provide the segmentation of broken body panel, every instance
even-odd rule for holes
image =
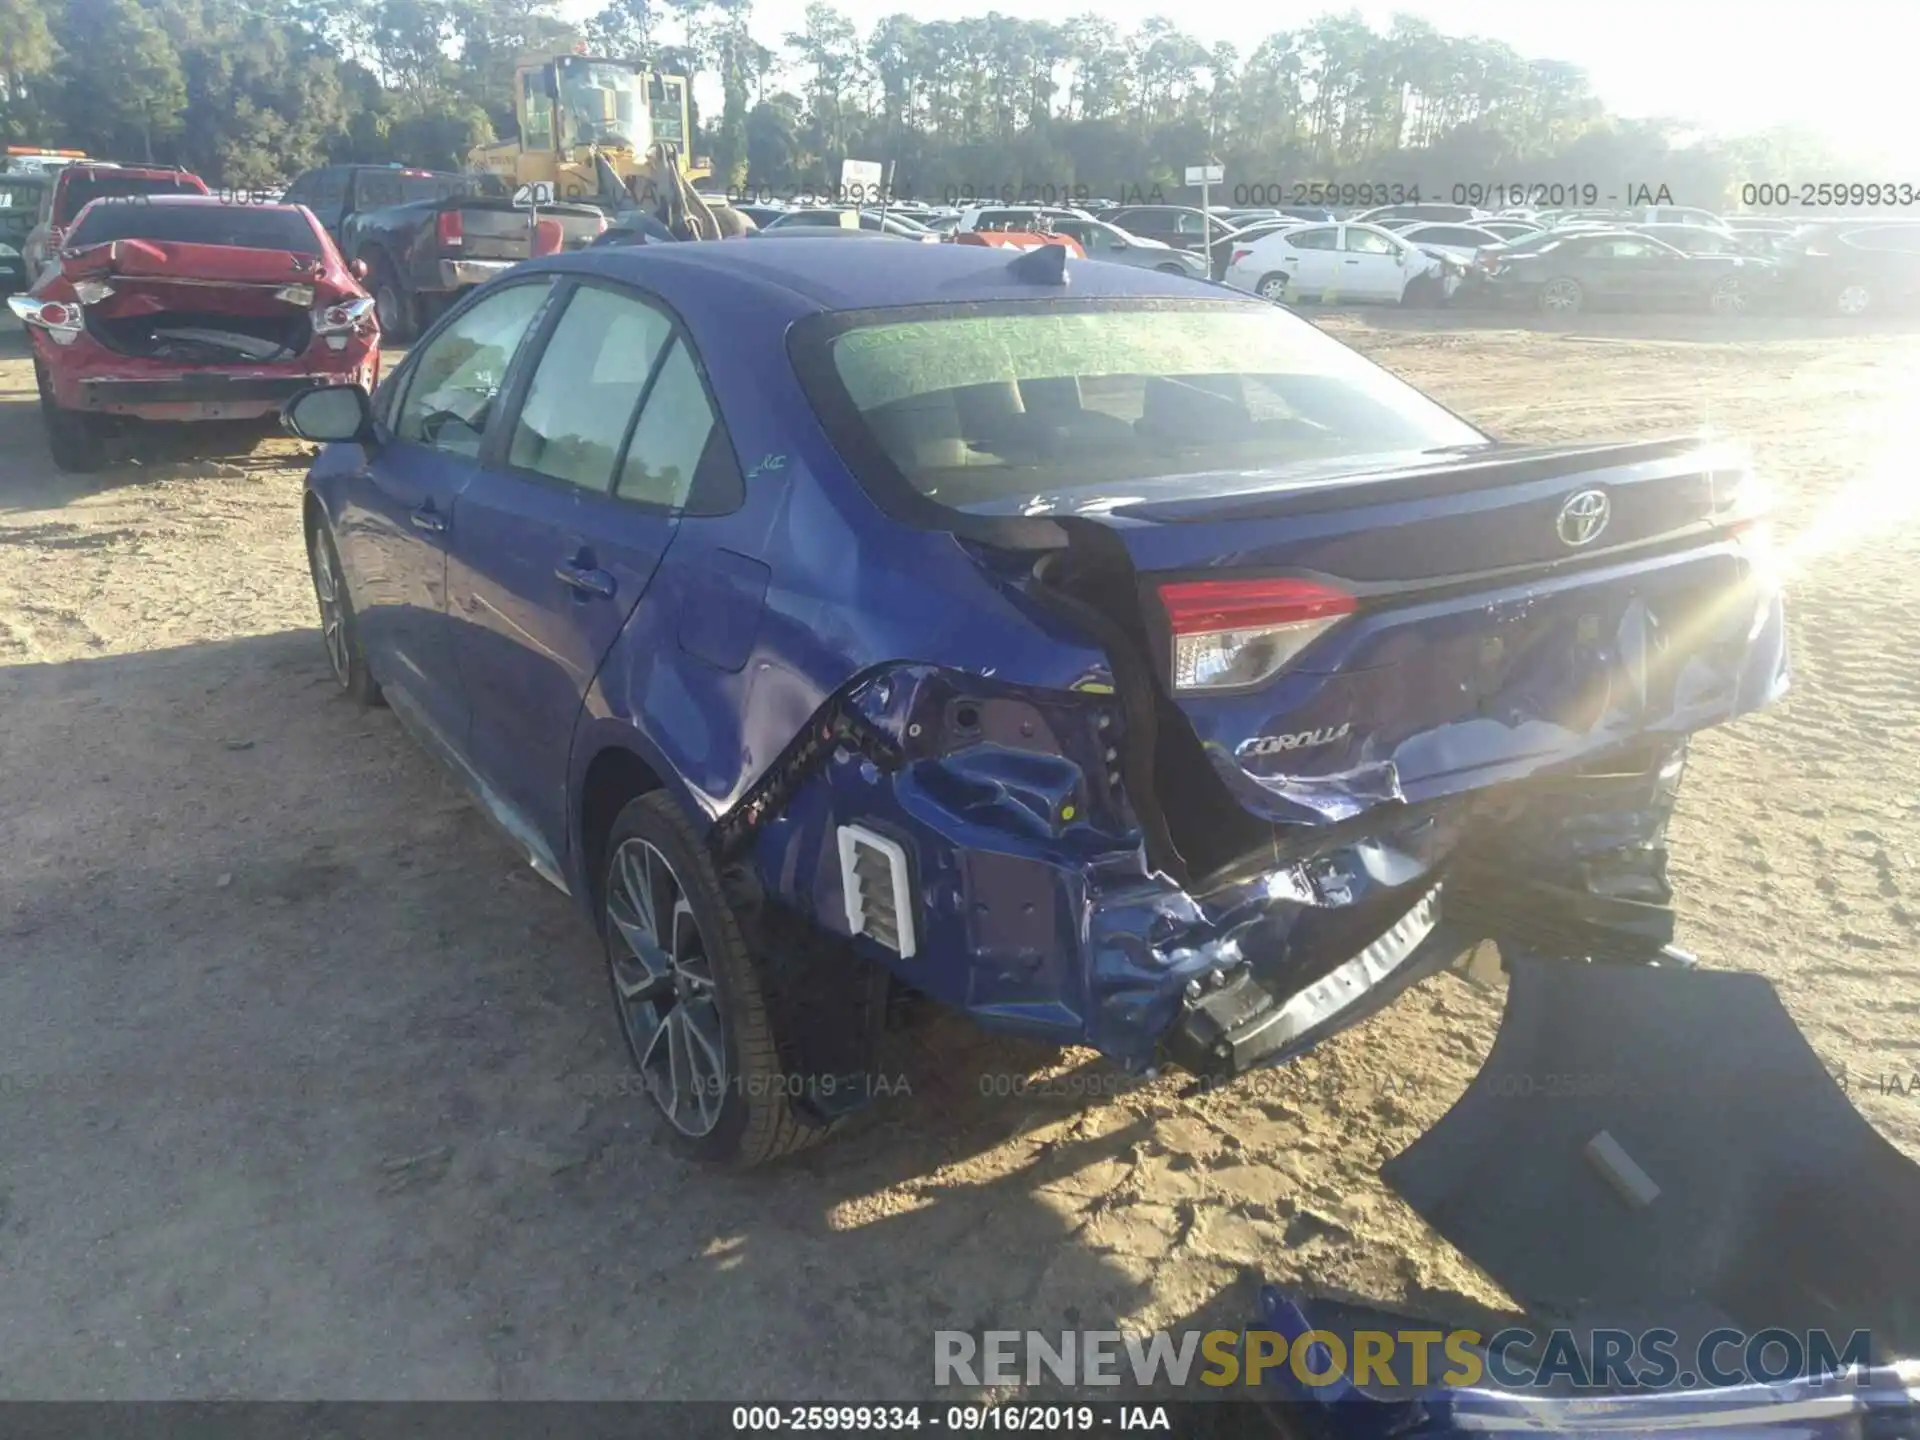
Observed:
[[[1770,703],[1787,684],[1782,600],[1743,525],[1757,511],[1726,455],[1690,442],[1485,453],[1291,482],[1251,474],[1211,501],[1141,499],[1100,515],[932,517],[876,548],[859,534],[878,519],[826,443],[769,431],[742,405],[737,450],[778,462],[784,484],[750,486],[743,510],[675,540],[632,624],[698,612],[652,642],[615,646],[588,695],[572,775],[582,785],[595,754],[645,728],[647,761],[713,822],[716,849],[751,872],[755,893],[844,938],[907,984],[1002,1030],[1097,1048],[1123,1064],[1231,1072],[1284,1058],[1362,1016],[1483,937],[1653,956],[1672,936],[1660,846],[1687,734]],[[1158,581],[1245,569],[1335,577],[1363,596],[1358,613],[1271,685],[1195,704],[1169,695],[1149,592]],[[853,824],[885,834],[906,852],[916,953],[906,958],[852,925],[838,831]],[[1617,498],[1609,543],[1575,554],[1553,540],[1555,511],[1572,492],[1599,487]],[[718,659],[716,703],[661,708],[662,648]],[[792,390],[778,360],[726,350],[709,359],[716,388]],[[862,555],[859,566],[793,567],[762,536],[798,556]],[[1266,736],[1324,734],[1326,743],[1250,756]]]
[[[310,384],[352,382],[373,386],[379,375],[378,331],[369,298],[325,236],[298,211],[288,211],[312,252],[132,236],[68,248],[27,297],[16,297],[15,308],[29,324],[52,400],[67,411],[172,422],[257,419],[275,415],[286,398]],[[219,201],[170,201],[115,209],[124,229],[153,214],[172,222],[186,206],[215,208]],[[89,211],[114,202],[95,202],[75,226],[75,237],[84,242]],[[58,319],[58,326],[35,322],[41,316]]]

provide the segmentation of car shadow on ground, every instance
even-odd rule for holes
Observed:
[[[88,495],[167,478],[251,480],[262,473],[305,461],[269,424],[239,424],[219,426],[145,426],[110,443],[109,464],[94,473],[63,473],[53,466],[30,369],[25,364],[11,367],[0,389],[0,512],[55,509]]]
[[[1058,1052],[988,1038],[947,1017],[896,1034],[882,1069],[897,1090],[822,1146],[759,1173],[722,1176],[676,1158],[630,1079],[593,933],[568,900],[539,880],[383,710],[359,711],[336,691],[314,632],[292,631],[174,650],[0,670],[7,762],[0,774],[0,1011],[10,1022],[0,1073],[0,1327],[11,1339],[0,1393],[21,1397],[909,1398],[930,1393],[935,1330],[1114,1328],[1178,1267],[1180,1301],[1156,1323],[1248,1324],[1259,1276],[1195,1242],[1193,1205],[1136,1181],[1154,1116],[1103,1100],[1105,1067],[1068,1067],[1050,1099],[1010,1097],[1000,1078],[1034,1075]],[[1287,1202],[1236,1219],[1286,1244]]]

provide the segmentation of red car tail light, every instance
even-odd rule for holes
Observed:
[[[7,306],[26,324],[43,331],[58,345],[71,345],[85,328],[82,313],[78,306],[56,301],[41,301],[26,295],[14,295],[7,298]]]
[[[1170,621],[1173,643],[1173,683],[1176,691],[1235,689],[1264,682],[1280,672],[1311,644],[1357,610],[1354,596],[1319,582],[1289,578],[1174,582],[1159,585],[1159,595]]]
[[[324,340],[330,350],[344,350],[351,335],[372,333],[377,327],[376,303],[373,299],[363,297],[343,301],[317,309],[313,316],[313,328],[316,335]]]
[[[1229,265],[1237,265],[1253,253],[1251,249],[1236,249],[1231,252]]]
[[[442,247],[455,247],[463,245],[463,219],[460,211],[456,210],[441,211],[436,218],[435,227],[436,238]]]

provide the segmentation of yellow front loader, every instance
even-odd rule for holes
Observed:
[[[668,178],[654,173],[663,156],[684,183],[708,175],[711,167],[687,161],[690,111],[687,77],[650,71],[640,64],[575,53],[524,56],[517,62],[513,85],[518,138],[477,147],[468,154],[469,168],[500,176],[511,183],[549,182],[556,200],[596,203],[610,209],[633,203],[653,180],[655,191],[668,187]],[[608,195],[608,170],[628,196]]]

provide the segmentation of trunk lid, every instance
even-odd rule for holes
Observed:
[[[326,272],[322,257],[281,250],[125,238],[62,255],[61,272],[71,282],[110,277],[133,282],[148,281],[200,287],[271,290],[291,285],[314,285]]]
[[[1784,684],[1785,651],[1777,594],[1756,566],[1755,488],[1732,452],[1688,440],[1604,446],[1485,450],[1455,458],[1389,461],[1357,473],[1351,461],[1322,474],[1192,476],[1132,484],[1129,499],[1052,510],[1106,527],[1126,547],[1137,581],[1145,639],[1160,687],[1242,807],[1265,822],[1321,824],[1343,821],[1381,802],[1430,800],[1588,758],[1646,733],[1683,734],[1769,702]]]
[[[357,294],[357,288],[338,284],[321,257],[280,250],[125,238],[63,255],[60,270],[87,312],[89,332],[102,344],[122,354],[187,365],[280,362],[305,352],[314,340],[313,313]]]
[[[515,208],[509,200],[466,198],[458,204],[462,241],[458,249],[463,257],[476,260],[525,260],[532,256],[534,212]],[[563,249],[573,250],[587,247],[603,228],[605,218],[597,208],[577,204],[557,204],[539,209],[537,218],[559,220],[564,235]]]

